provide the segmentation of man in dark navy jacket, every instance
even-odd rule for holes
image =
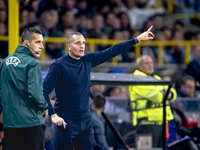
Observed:
[[[49,105],[49,114],[51,117],[52,121],[56,126],[56,150],[72,150],[74,146],[75,150],[93,150],[94,136],[93,130],[92,123],[89,111],[90,76],[90,72],[92,68],[102,63],[107,61],[121,53],[129,49],[134,45],[140,41],[145,40],[149,40],[153,39],[154,35],[151,31],[152,27],[151,26],[148,30],[137,37],[131,40],[117,44],[103,51],[98,52],[94,53],[88,53],[84,54],[85,50],[85,39],[81,33],[77,32],[73,33],[68,36],[67,41],[69,53],[65,56],[58,59],[52,64],[46,77],[43,84],[43,94]],[[49,99],[49,95],[52,91],[54,87],[56,93],[57,99],[55,103],[54,110],[51,104]]]

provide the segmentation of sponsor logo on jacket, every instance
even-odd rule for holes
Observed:
[[[11,64],[15,66],[15,67],[20,63],[21,63],[19,59],[16,57],[9,57],[6,61],[6,66],[10,65]]]

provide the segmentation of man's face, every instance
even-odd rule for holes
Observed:
[[[37,58],[39,58],[41,54],[41,52],[44,47],[43,46],[43,42],[42,44],[43,40],[43,36],[40,34],[35,33],[33,34],[35,38],[30,42],[27,44],[29,47],[30,51],[34,57],[35,56]]]
[[[195,88],[195,81],[193,80],[186,80],[185,85],[181,85],[181,90],[189,97],[193,97],[194,96]]]
[[[195,48],[195,58],[200,59],[200,45],[197,45]]]
[[[154,72],[154,68],[153,61],[151,58],[152,57],[147,56],[143,56],[142,58],[141,56],[141,61],[139,65],[139,70],[149,75],[150,75]]]
[[[81,35],[73,35],[72,37],[71,44],[68,44],[69,55],[73,58],[76,59],[80,59],[80,57],[84,56],[85,48],[85,38]]]

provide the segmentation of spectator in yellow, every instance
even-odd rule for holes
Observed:
[[[164,95],[168,87],[166,86],[144,85],[140,85],[142,86],[129,86],[130,96],[132,102],[133,114],[133,125],[138,127],[136,133],[139,134],[145,134],[149,133],[152,134],[152,141],[153,147],[162,147],[162,133],[163,111],[163,105],[162,103]],[[142,55],[144,56],[140,56],[137,60],[138,70],[135,70],[133,74],[135,75],[146,76],[151,76],[159,80],[161,80],[162,79],[158,76],[154,74],[154,65],[152,60],[150,56],[146,55]],[[173,120],[173,115],[170,108],[169,103],[170,102],[175,100],[177,96],[176,90],[172,89],[171,88],[170,94],[169,92],[166,108],[166,117],[167,121]]]

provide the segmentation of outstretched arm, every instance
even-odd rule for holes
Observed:
[[[151,31],[151,30],[153,26],[151,26],[148,30],[137,37],[133,38],[135,39],[130,40],[114,45],[107,49],[99,52],[94,53],[90,53],[86,54],[86,58],[85,56],[86,59],[88,54],[89,57],[87,58],[92,58],[91,63],[92,61],[92,67],[94,67],[101,64],[102,63],[107,61],[120,54],[125,51],[129,50],[129,49],[140,41],[149,40],[153,39],[154,38],[154,34]],[[92,57],[90,56],[93,55]]]

